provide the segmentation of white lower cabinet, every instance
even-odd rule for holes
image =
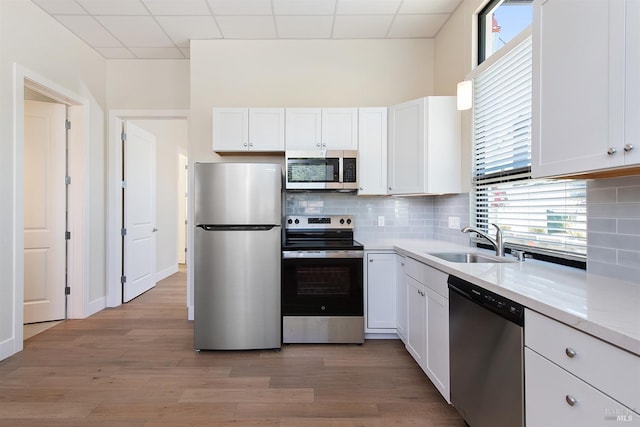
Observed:
[[[640,425],[640,416],[603,393],[528,348],[525,348],[525,366],[526,426],[531,427],[569,427],[573,426],[578,427],[587,426],[592,427],[617,425],[619,421],[625,425],[636,426]]]
[[[396,263],[396,255],[393,253],[367,253],[366,258],[366,275],[367,279],[366,302],[366,332],[373,333],[396,333],[396,275],[395,271]]]
[[[405,344],[408,351],[420,366],[448,403],[450,401],[449,350],[449,308],[447,274],[410,258],[405,258],[405,280],[407,316],[406,337]]]
[[[396,255],[396,328],[397,334],[402,341],[406,344],[407,340],[407,325],[408,321],[407,306],[407,279],[405,271],[405,257],[401,255]]]
[[[527,426],[563,427],[580,426],[610,426],[616,421],[631,425],[640,425],[640,366],[640,357],[620,349],[612,345],[569,326],[528,309],[525,312],[525,405]]]

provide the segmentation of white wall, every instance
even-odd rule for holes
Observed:
[[[156,238],[156,274],[159,280],[178,270],[177,252],[179,228],[179,204],[184,202],[184,189],[179,188],[180,176],[184,171],[179,171],[179,154],[185,154],[187,149],[187,138],[188,124],[186,120],[132,120],[134,124],[148,131],[156,136],[156,221],[158,230]]]
[[[427,95],[433,94],[433,40],[413,39],[409,40],[325,40],[309,41],[287,40],[251,41],[227,40],[191,41],[191,73],[189,165],[195,162],[267,160],[281,162],[283,156],[218,156],[211,150],[212,124],[212,107],[254,106],[259,107],[291,107],[386,106]],[[189,305],[192,306],[192,272],[189,270]],[[188,254],[193,252],[190,243]],[[192,242],[192,233],[187,242]]]
[[[455,95],[457,83],[465,79],[467,75],[475,66],[477,59],[475,36],[477,31],[476,14],[489,0],[463,0],[439,32],[434,41],[434,63],[436,64],[434,72],[434,91],[436,95]],[[462,111],[462,150],[461,163],[463,191],[470,191],[472,156],[472,110]]]
[[[173,110],[189,108],[189,60],[107,60],[107,104],[109,109],[166,109]]]
[[[23,278],[22,253],[14,252],[14,246],[22,247],[22,202],[21,174],[22,140],[14,146],[14,135],[20,135],[21,129],[15,129],[14,101],[14,63],[63,88],[88,100],[90,113],[90,139],[85,145],[86,154],[90,160],[85,166],[86,178],[86,192],[90,197],[84,213],[88,235],[85,242],[90,246],[84,248],[86,268],[84,275],[87,279],[85,294],[88,305],[105,297],[104,265],[105,261],[104,240],[105,220],[104,216],[105,206],[104,175],[105,169],[104,144],[105,60],[28,0],[0,0],[0,142],[0,195],[3,201],[0,207],[0,267],[1,277],[0,286],[0,360],[22,348],[22,337],[14,335],[16,330],[21,329],[22,317],[21,313]],[[22,95],[22,82],[15,90]]]

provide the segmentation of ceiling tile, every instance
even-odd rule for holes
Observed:
[[[273,16],[219,16],[216,20],[218,23],[225,39],[267,39],[276,38],[276,34]]]
[[[209,16],[159,16],[155,19],[178,47],[188,47],[191,39],[203,40],[212,39],[216,39],[223,38],[213,17]]]
[[[149,13],[142,3],[138,0],[77,0],[90,14],[95,15],[148,15]]]
[[[396,13],[401,2],[401,0],[339,0],[338,4],[337,13],[339,15],[360,15],[381,14],[392,15]]]
[[[92,47],[122,47],[122,44],[107,31],[94,17],[79,15],[58,15],[54,17],[63,25]]]
[[[435,14],[433,15],[398,15],[395,19],[388,35],[389,38],[429,38],[434,37],[445,22],[449,16],[445,14]]]
[[[274,14],[279,15],[333,15],[335,8],[336,0],[273,0],[274,10]]]
[[[372,15],[368,16],[336,16],[334,25],[333,38],[384,38],[393,19],[393,15]]]
[[[171,47],[175,46],[152,17],[138,16],[100,16],[96,18],[116,37],[127,47]]]
[[[132,48],[130,49],[137,58],[144,59],[184,59],[184,56],[181,51],[177,48],[155,48],[144,47],[140,48]]]
[[[333,16],[276,16],[276,22],[279,38],[293,38],[297,39],[318,38],[330,38],[333,24]]]
[[[210,6],[214,14],[219,15],[272,15],[271,0],[208,0]]]
[[[34,3],[50,14],[75,14],[80,15],[85,14],[86,16],[87,12],[74,0],[33,0]]]
[[[153,15],[210,15],[210,10],[205,0],[142,0],[146,6]]]
[[[410,14],[451,13],[461,2],[461,0],[404,0],[398,13],[403,14]]]
[[[102,48],[96,48],[97,52],[107,59],[134,59],[135,57],[129,50],[125,48],[109,47],[104,47]]]

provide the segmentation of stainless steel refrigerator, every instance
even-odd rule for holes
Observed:
[[[281,205],[282,173],[280,164],[254,163],[196,163],[194,170],[195,175],[194,304],[194,344],[196,350],[241,350],[281,348],[281,295],[280,291],[281,243]]]

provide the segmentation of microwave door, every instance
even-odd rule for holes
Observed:
[[[286,186],[287,189],[331,189],[342,188],[340,181],[340,158],[310,157],[287,157]]]

